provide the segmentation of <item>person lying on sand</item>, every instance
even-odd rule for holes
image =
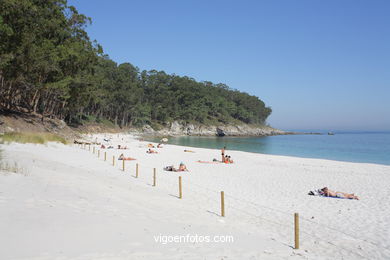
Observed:
[[[115,148],[111,145],[106,148],[108,149],[113,149]]]
[[[164,168],[164,170],[169,171],[180,172],[185,171],[189,171],[186,166],[183,162],[181,162],[178,169],[174,168],[173,164],[172,166],[168,166]]]
[[[325,187],[320,190],[323,192],[324,196],[331,197],[341,198],[354,199],[359,200],[359,198],[353,194],[352,194],[341,192],[335,191],[337,192],[327,189],[329,188]]]
[[[156,153],[157,155],[158,152],[154,150],[149,148],[148,151],[145,152],[151,154],[153,153]]]
[[[195,153],[194,151],[190,150],[184,150],[184,152],[188,152]]]
[[[155,148],[153,144],[150,143],[146,146],[149,148]]]
[[[124,156],[123,152],[118,158],[118,160],[137,160],[134,158],[128,157],[124,157]]]
[[[205,161],[199,160],[196,162],[201,163],[208,163],[212,164],[223,163],[214,158],[213,161]]]
[[[127,146],[124,146],[118,145],[118,148],[116,149],[128,149]]]
[[[163,145],[159,143],[157,146],[157,148],[163,148]]]
[[[354,199],[359,200],[359,198],[352,193],[352,194],[336,191],[337,192],[327,189],[329,188],[325,187],[323,188],[315,191],[311,191],[310,190],[309,195],[313,195],[329,197],[338,198],[350,199]]]

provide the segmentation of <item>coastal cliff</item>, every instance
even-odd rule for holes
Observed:
[[[267,126],[255,125],[242,124],[236,125],[212,125],[190,124],[182,123],[175,121],[168,126],[158,130],[153,129],[150,125],[146,125],[140,130],[136,130],[130,131],[136,134],[139,134],[147,136],[214,136],[264,136],[277,135],[292,134],[287,132]]]

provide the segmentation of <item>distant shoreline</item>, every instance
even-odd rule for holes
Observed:
[[[191,148],[220,149],[225,146],[230,150],[254,153],[263,155],[267,154],[272,155],[290,156],[292,157],[331,160],[344,162],[365,163],[384,165],[390,165],[390,161],[384,156],[388,151],[385,146],[381,147],[376,146],[376,136],[371,137],[338,134],[336,137],[325,134],[311,134],[286,134],[284,135],[266,136],[228,136],[224,137],[208,136],[152,136],[138,135],[139,140],[160,143],[162,138],[169,138],[167,144]],[[359,140],[366,139],[366,144],[362,145]],[[367,147],[368,143],[372,145]]]

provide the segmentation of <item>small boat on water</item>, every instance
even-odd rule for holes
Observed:
[[[328,135],[334,135],[334,133],[332,132],[328,132]]]

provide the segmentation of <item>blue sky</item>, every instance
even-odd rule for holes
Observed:
[[[99,0],[92,1],[80,0],[70,0],[69,4],[74,5],[82,13],[92,18],[93,23],[86,28],[92,40],[96,38],[110,58],[119,63],[130,62],[143,70],[158,69],[168,73],[191,77],[199,81],[210,81],[224,84],[259,97],[274,110],[268,121],[272,126],[284,129],[378,130],[390,130],[390,1],[362,0],[271,0],[265,1],[193,0],[135,1],[117,0],[113,1]]]

